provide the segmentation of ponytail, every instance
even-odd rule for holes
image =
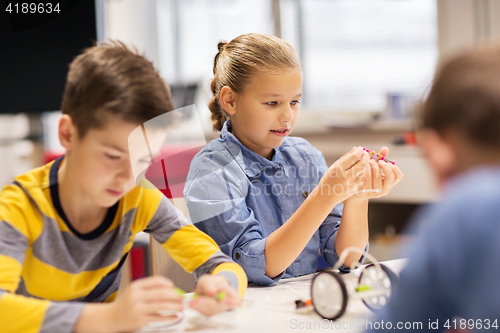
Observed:
[[[221,55],[224,49],[224,46],[228,44],[227,41],[222,41],[218,43],[218,52],[215,57],[213,66],[214,78],[211,82],[210,86],[212,94],[213,95],[208,104],[208,107],[211,113],[211,118],[213,125],[213,129],[216,131],[221,131],[224,123],[229,117],[225,110],[221,107],[220,100],[220,91],[222,87],[219,82],[219,78],[217,74],[217,66]]]

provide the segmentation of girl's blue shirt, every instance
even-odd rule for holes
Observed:
[[[334,208],[293,263],[279,276],[270,278],[265,275],[265,258],[264,253],[267,237],[285,223],[301,205],[312,190],[316,187],[328,166],[320,151],[311,146],[305,139],[294,137],[287,137],[281,146],[275,149],[271,160],[266,159],[245,147],[230,131],[230,122],[226,121],[222,129],[220,138],[212,141],[199,152],[192,160],[184,191],[185,198],[192,222],[200,229],[210,235],[219,245],[221,250],[242,266],[246,272],[249,281],[259,285],[269,285],[283,278],[294,277],[315,272],[319,254],[323,256],[329,265],[334,265],[338,258],[335,248],[335,239],[341,220],[343,205],[339,204]],[[348,269],[343,265],[342,270]]]

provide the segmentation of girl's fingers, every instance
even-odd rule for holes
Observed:
[[[383,178],[380,171],[380,167],[378,163],[371,159],[370,164],[372,172],[373,182],[373,188],[376,189],[381,189],[382,191],[383,185]]]
[[[373,189],[373,177],[371,167],[369,162],[367,166],[366,168],[365,166],[364,174],[365,176],[363,181],[364,187],[364,189]]]
[[[366,173],[366,167],[368,164],[370,160],[369,156],[364,151],[363,153],[359,159],[356,159],[356,161],[360,161],[355,164],[355,165],[351,164],[347,167],[345,169],[343,165],[342,167],[348,172],[352,172],[352,176],[355,177],[365,177],[364,173]]]
[[[351,149],[352,150],[348,152],[341,156],[339,159],[340,160],[344,159],[344,158],[353,152],[358,148],[360,147],[354,147]]]
[[[388,147],[385,146],[381,148],[379,152],[379,154],[383,154],[383,155],[387,156],[389,155],[389,151]]]
[[[384,183],[383,181],[384,192],[386,193],[394,186],[394,182],[396,178],[394,172],[389,164],[383,161],[379,161],[379,164],[384,174]]]
[[[361,165],[364,164],[368,163],[362,159],[365,155],[367,156],[366,152],[360,147],[357,147],[355,150],[347,154],[340,158],[337,162],[343,169],[344,170],[346,170],[351,167],[356,163]],[[358,160],[362,160],[360,161],[358,163]]]
[[[402,172],[397,166],[393,165],[390,167],[392,168],[395,175],[395,181],[394,185],[396,184],[403,179],[404,176]]]

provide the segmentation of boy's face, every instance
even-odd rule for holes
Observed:
[[[130,158],[128,149],[134,149],[133,142],[130,147],[128,139],[131,132],[140,125],[116,118],[111,116],[106,126],[100,129],[90,129],[83,138],[73,135],[70,145],[66,147],[68,151],[67,156],[68,170],[79,186],[84,195],[88,197],[97,205],[101,207],[109,207],[113,205],[121,198],[135,187],[136,181],[132,171],[132,167],[145,169],[149,164],[149,155],[134,156],[134,162]],[[158,138],[150,138],[150,145],[154,142],[160,142],[155,148],[159,149],[162,140]]]

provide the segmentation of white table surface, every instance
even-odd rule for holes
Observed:
[[[242,306],[236,310],[223,313],[208,318],[191,309],[184,310],[185,316],[181,322],[173,326],[160,329],[144,329],[137,332],[201,332],[205,333],[220,332],[255,332],[259,333],[276,332],[302,332],[314,330],[325,331],[352,332],[361,332],[370,318],[374,314],[359,300],[349,300],[345,314],[340,318],[333,322],[326,321],[313,311],[306,313],[297,313],[294,302],[301,295],[304,300],[310,299],[310,288],[312,279],[315,273],[301,277],[281,280],[274,287],[248,287]],[[406,258],[382,262],[397,274],[405,266]],[[342,279],[356,279],[359,274],[359,269],[355,272],[344,275]],[[289,286],[299,294],[298,295],[288,289]]]

